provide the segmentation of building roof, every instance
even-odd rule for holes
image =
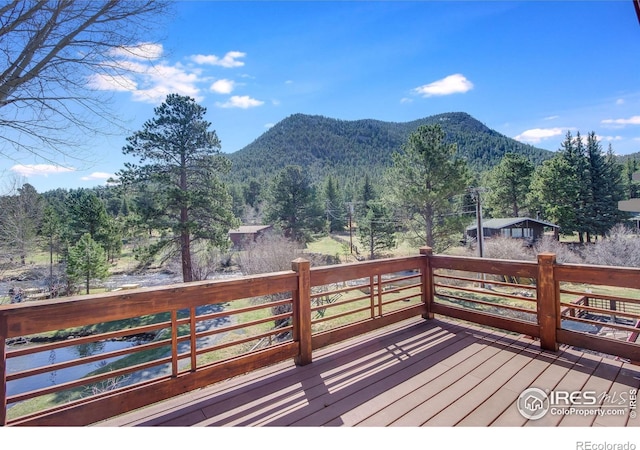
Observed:
[[[245,225],[229,231],[229,234],[254,234],[264,230],[272,227],[272,225]]]
[[[522,222],[527,221],[534,222],[542,225],[547,227],[558,228],[560,227],[552,223],[526,217],[520,217],[516,218],[499,218],[489,219],[482,222],[483,229],[501,229],[511,227]],[[477,228],[477,224],[467,226],[466,231],[474,230]]]

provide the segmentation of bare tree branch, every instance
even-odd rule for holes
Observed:
[[[0,127],[4,130],[0,135],[0,155],[11,158],[27,153],[49,161],[60,155],[82,160],[78,150],[86,135],[106,132],[109,126],[123,126],[117,115],[109,109],[110,103],[104,94],[91,87],[90,76],[104,76],[113,79],[133,73],[133,66],[122,64],[122,52],[133,52],[136,58],[143,59],[145,55],[132,49],[150,43],[149,33],[169,9],[168,0],[138,0],[130,1],[108,0],[95,1],[73,0],[16,0],[0,6]]]

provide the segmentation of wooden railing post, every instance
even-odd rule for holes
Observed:
[[[7,373],[6,356],[7,319],[5,315],[0,315],[0,426],[5,426],[7,421],[7,398],[6,375]]]
[[[425,261],[423,267],[421,279],[422,287],[422,301],[425,306],[425,312],[422,316],[425,320],[433,319],[434,315],[431,311],[431,305],[434,300],[433,273],[430,257],[432,254],[432,249],[429,247],[422,247],[420,250],[420,254],[424,256]]]
[[[560,300],[557,296],[556,289],[556,284],[554,276],[554,266],[556,262],[556,255],[552,253],[539,253],[538,258],[537,299],[537,314],[540,337],[540,344],[542,349],[554,351],[558,351],[557,330],[560,326]]]
[[[312,362],[311,299],[310,272],[310,262],[302,258],[298,258],[292,262],[292,270],[297,272],[297,289],[293,297],[293,340],[299,343],[299,352],[295,359],[296,365],[305,365]]]

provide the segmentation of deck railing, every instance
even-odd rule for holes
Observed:
[[[553,254],[540,254],[537,261],[515,261],[434,255],[425,247],[415,256],[313,268],[304,258],[293,261],[291,271],[177,285],[0,306],[0,425],[86,425],[290,358],[300,365],[313,362],[313,350],[417,315],[429,320],[438,314],[540,338],[541,348],[556,351],[561,343],[614,355],[631,361],[640,361],[640,346],[637,342],[640,319],[640,269],[557,264]],[[45,359],[38,365],[26,364],[26,359]],[[33,380],[47,381],[34,387]],[[67,375],[72,370],[82,375]]]

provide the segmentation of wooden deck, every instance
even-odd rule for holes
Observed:
[[[589,391],[616,396],[640,389],[640,367],[598,355],[563,346],[558,353],[541,351],[538,342],[522,336],[495,331],[440,318],[430,321],[415,318],[314,352],[314,363],[299,367],[290,362],[285,362],[98,423],[98,427],[165,426],[348,426],[519,426],[639,426],[640,419],[629,413],[628,404],[624,415],[547,415],[537,420],[526,420],[517,410],[516,401],[523,390],[530,387],[552,390]]]

